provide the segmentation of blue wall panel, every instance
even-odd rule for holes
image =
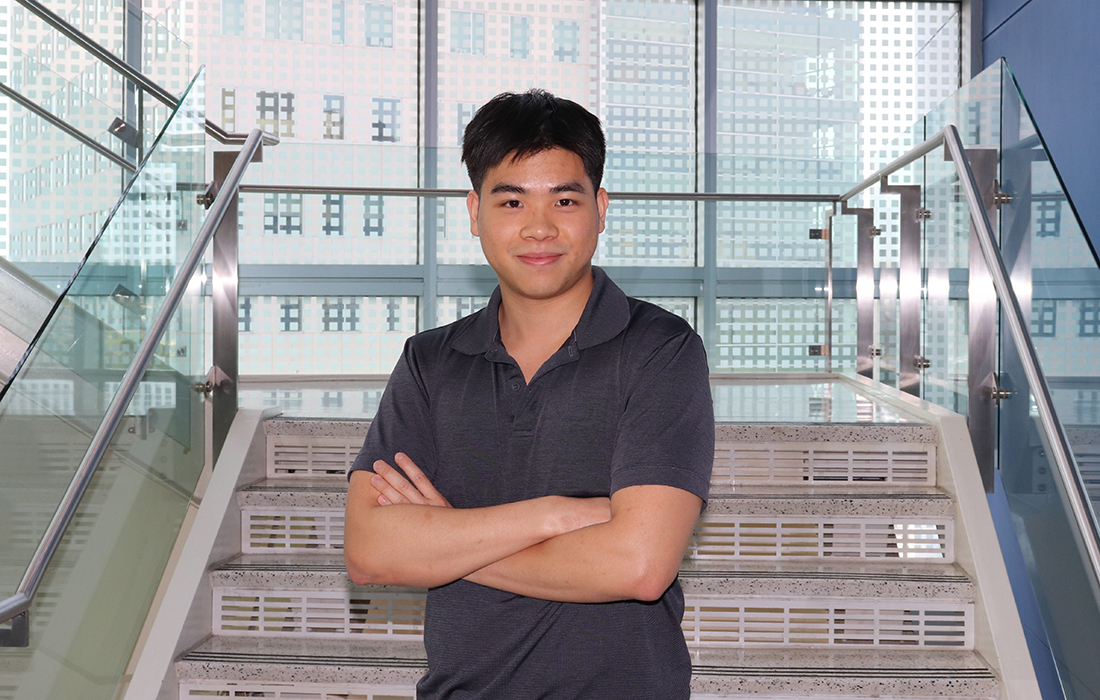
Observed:
[[[1018,81],[1068,190],[1095,245],[1100,243],[1100,89],[1100,3],[1095,0],[984,0],[983,25],[983,60],[987,66],[1002,56],[1006,58]]]

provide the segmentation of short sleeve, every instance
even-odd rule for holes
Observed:
[[[630,382],[612,459],[611,476],[611,492],[633,485],[665,485],[687,490],[707,502],[714,455],[714,414],[709,382],[709,369],[701,339],[691,329],[670,336],[643,360]]]
[[[421,468],[429,479],[434,479],[433,469],[437,462],[430,411],[430,399],[424,375],[425,368],[420,365],[411,343],[407,341],[403,351],[390,377],[362,448],[348,472],[349,479],[352,471],[359,470],[373,471],[372,464],[381,459],[396,467],[393,456],[398,452],[404,452]]]

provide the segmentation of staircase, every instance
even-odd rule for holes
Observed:
[[[710,503],[700,522],[680,572],[687,605],[682,626],[694,661],[694,698],[956,698],[970,700],[1031,696],[1009,688],[1004,669],[1023,643],[1016,617],[1012,598],[998,601],[995,615],[988,610],[989,592],[1008,587],[1006,582],[990,581],[983,599],[973,572],[982,567],[959,522],[958,480],[945,469],[945,439],[934,415],[925,413],[918,402],[891,398],[894,421],[808,424],[719,423]],[[273,419],[263,423],[267,477],[238,489],[231,518],[239,518],[239,553],[214,565],[196,607],[206,618],[210,636],[178,656],[161,698],[239,697],[394,700],[414,697],[414,685],[426,667],[421,639],[424,591],[405,588],[352,585],[346,577],[341,550],[346,468],[359,450],[368,422]],[[1033,679],[1024,649],[1025,669],[1007,672]],[[972,532],[982,520],[970,516]]]

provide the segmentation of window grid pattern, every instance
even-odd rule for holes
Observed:
[[[1031,335],[1035,337],[1055,337],[1057,326],[1057,300],[1033,300],[1031,316]]]
[[[372,98],[372,142],[395,142],[399,141],[400,100],[389,98]]]
[[[509,43],[510,57],[516,59],[528,59],[531,55],[530,26],[530,18],[526,16],[510,16],[510,22]]]
[[[485,55],[485,14],[480,12],[474,12],[454,10],[451,14],[451,52],[455,53],[473,55]]]
[[[302,297],[287,297],[279,299],[280,317],[280,330],[284,332],[298,332],[302,331]]]
[[[329,195],[324,195],[322,202],[323,210],[323,222],[322,231],[325,236],[342,236],[344,233],[344,195]]]
[[[1079,301],[1079,312],[1078,335],[1081,337],[1100,337],[1100,300],[1090,299]]]
[[[346,9],[345,0],[332,0],[331,15],[331,42],[335,45],[344,45],[346,37]]]
[[[365,236],[374,236],[381,237],[384,232],[384,202],[382,196],[367,196],[364,201],[364,219],[363,232]]]
[[[239,298],[239,307],[238,332],[245,333],[252,331],[252,301],[250,297],[244,296]]]
[[[364,5],[365,25],[365,42],[368,47],[392,48],[394,28],[393,23],[393,5],[389,4],[368,2]]]
[[[245,5],[244,0],[222,0],[222,33],[224,36],[241,37],[245,35]]]
[[[324,95],[324,140],[345,140],[345,97],[340,95]]]
[[[303,0],[265,0],[265,38],[270,40],[303,41]]]
[[[236,131],[236,90],[223,88],[221,91],[221,100],[222,128],[231,133]]]
[[[302,194],[264,194],[264,233],[272,235],[284,234],[289,235],[302,235]]]
[[[1035,202],[1035,236],[1040,237],[1059,237],[1061,228],[1061,201],[1054,199],[1041,199]]]
[[[257,95],[257,126],[264,131],[287,137],[294,137],[295,94],[289,92],[259,91]]]
[[[326,332],[351,332],[360,330],[359,301],[352,297],[325,297],[322,303],[322,330]]]
[[[579,45],[580,31],[579,24],[574,21],[555,21],[554,28],[554,45],[553,54],[555,61],[564,62],[577,63],[579,56]]]

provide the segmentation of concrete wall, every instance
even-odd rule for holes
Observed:
[[[1004,56],[1014,73],[1068,191],[1096,248],[1100,247],[1100,121],[1100,3],[1095,0],[984,0],[982,26],[984,63],[988,65]]]

